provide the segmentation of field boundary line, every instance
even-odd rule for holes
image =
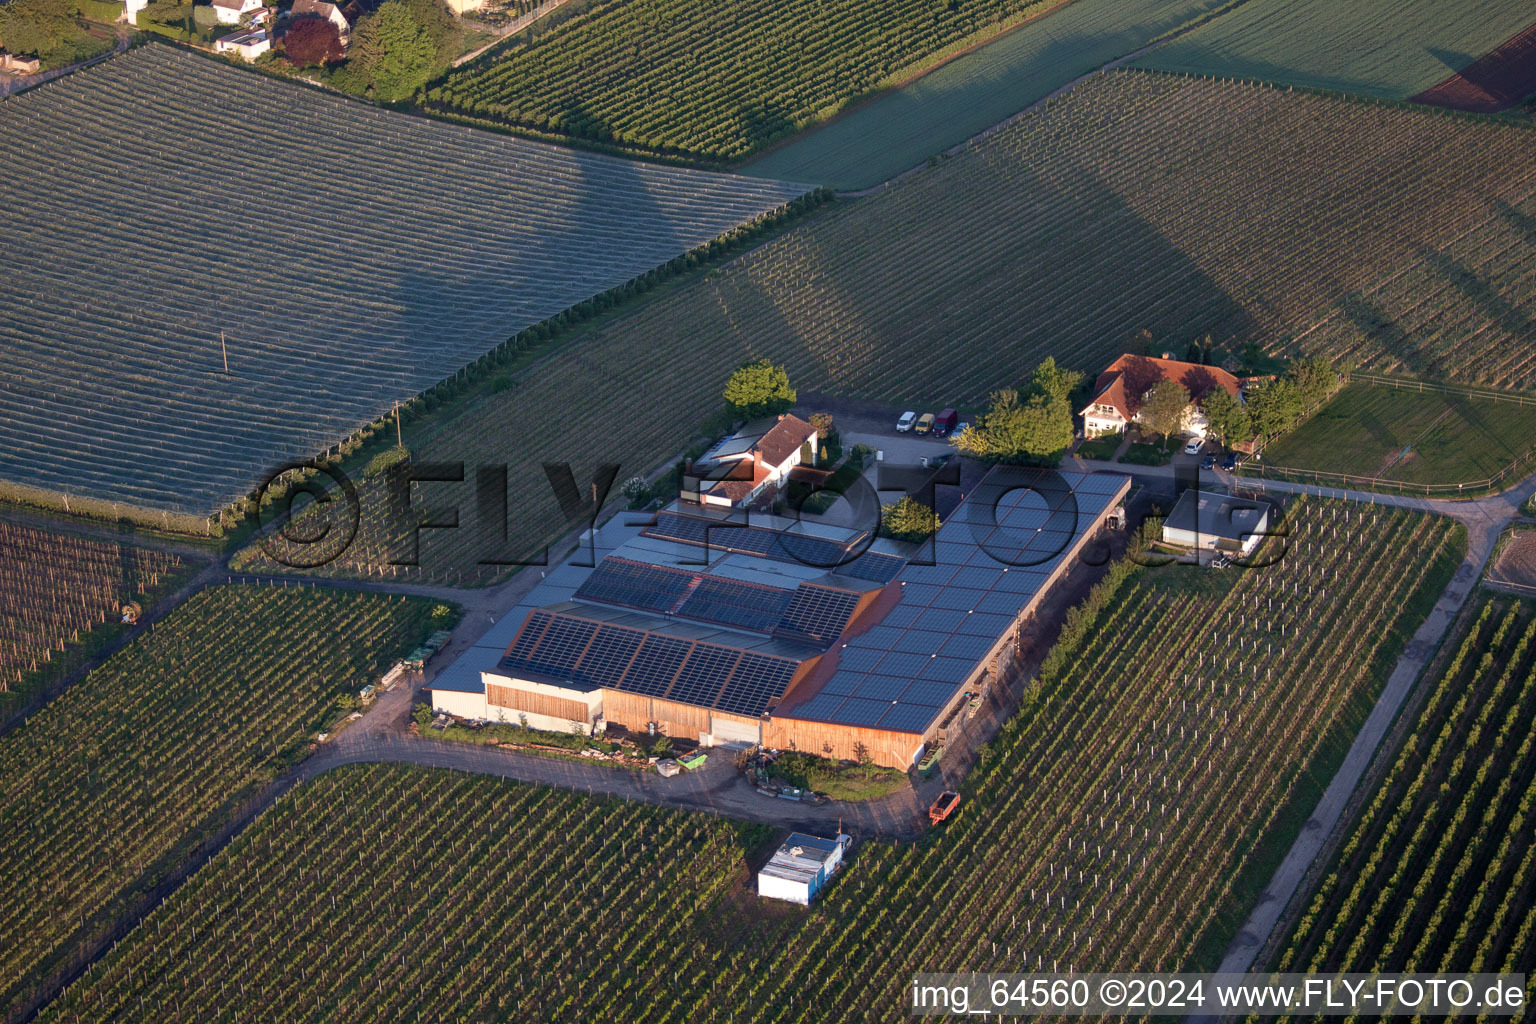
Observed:
[[[1065,83],[1027,106],[955,145],[941,151],[937,156],[946,157],[956,155],[988,138],[1093,77],[1121,67],[1191,31],[1244,5],[1249,0],[1234,1],[1189,23],[1172,30],[1129,53],[1116,58]],[[923,162],[884,181],[861,189],[834,192],[837,198],[856,198],[876,194],[928,168],[928,159]],[[1005,32],[988,41],[988,45],[1001,39]],[[1042,17],[1060,9],[1053,8]]]

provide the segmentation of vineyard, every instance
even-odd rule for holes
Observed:
[[[107,543],[0,521],[0,637],[0,705],[77,664],[103,637],[114,635],[125,603],[139,603],[146,612],[155,599],[174,589],[185,576],[186,564],[174,554],[125,544]]]
[[[1345,842],[1279,958],[1277,970],[1333,972],[1528,972],[1536,962],[1536,707],[1536,617],[1530,604],[1486,594],[1471,626],[1441,675],[1420,685],[1433,686],[1407,740]]]
[[[1461,560],[1465,537],[1452,521],[1399,509],[1302,499],[1286,510],[1287,551],[1271,568],[1219,573],[1180,568],[1112,570],[1093,612],[1048,657],[1040,687],[972,770],[962,815],[919,843],[862,843],[848,872],[811,913],[767,906],[734,886],[741,862],[719,822],[445,776],[417,778],[375,769],[300,795],[219,857],[51,1008],[46,1022],[262,1020],[280,1005],[285,1020],[387,1019],[404,1021],[630,1019],[664,1022],[828,1021],[859,1005],[869,1020],[897,1020],[914,970],[1208,967],[1310,808],[1405,643]],[[666,842],[705,848],[696,860],[661,853]],[[524,871],[534,875],[538,898],[523,896]],[[659,834],[631,821],[667,821]]]
[[[915,81],[873,99],[742,166],[742,172],[777,179],[815,182],[837,189],[864,189],[899,175],[1016,114],[1069,82],[1223,6],[1223,0],[1077,0],[1011,31],[940,66]]]
[[[77,512],[90,498],[114,519],[123,505],[205,517],[242,498],[281,464],[322,451],[526,329],[795,200],[805,187],[589,155],[387,111],[300,84],[278,81],[161,44],[151,44],[0,103],[0,174],[8,183],[0,223],[6,242],[6,272],[0,279],[0,434],[0,492],[67,494]],[[214,182],[243,183],[226,194]]]
[[[111,922],[133,894],[152,886],[174,866],[177,852],[218,822],[216,812],[292,758],[308,733],[335,711],[338,697],[363,685],[427,633],[432,604],[427,601],[292,588],[214,588],[202,591],[0,741],[0,922],[0,1014],[27,998],[44,968],[74,951],[70,936],[87,935]]]
[[[1138,65],[1155,69],[1271,81],[1403,100],[1437,83],[1529,26],[1536,17],[1526,0],[1484,0],[1450,10],[1434,0],[1356,0],[1345,5],[1322,0],[1251,0],[1141,58]]]
[[[683,949],[692,960],[708,961],[707,936],[698,933],[699,917],[744,877],[743,842],[761,843],[770,831],[621,800],[593,800],[546,788],[409,767],[339,768],[282,800],[138,931],[123,951],[57,1002],[44,1021],[181,1020],[528,1020],[560,1003],[562,991],[599,1003],[644,988],[649,1003],[669,989]]]
[[[1536,248],[1518,243],[1536,211],[1535,133],[1524,129],[1263,87],[1125,71],[1094,78],[960,155],[876,195],[834,208],[752,252],[578,336],[509,391],[459,411],[459,418],[406,423],[407,446],[420,458],[509,465],[506,554],[523,555],[566,529],[540,462],[568,460],[583,483],[600,462],[620,462],[624,475],[646,471],[688,446],[705,416],[719,407],[722,383],[737,364],[765,356],[784,363],[800,389],[894,402],[932,401],[934,381],[944,381],[948,404],[972,407],[1048,355],[1093,376],[1124,350],[1183,347],[1208,335],[1226,352],[1255,340],[1271,350],[1347,356],[1364,367],[1497,385],[1536,386],[1536,355],[1523,320],[1536,305]],[[389,567],[383,495],[365,492],[361,539],[331,571],[473,583],[506,571],[479,564],[500,539],[499,524],[478,522],[472,477],[464,484],[422,485],[421,502],[457,502],[461,528],[423,531],[420,570]],[[1374,321],[1349,318],[1372,288],[1425,262],[1425,252],[1459,252],[1467,237],[1496,235],[1503,241],[1454,274],[1445,256],[1446,275],[1401,294],[1418,300]],[[1425,321],[1442,315],[1434,331],[1400,332],[1395,316]]]
[[[830,116],[858,97],[920,69],[948,50],[1002,30],[1009,23],[1050,8],[1054,0],[977,0],[940,7],[912,0],[890,0],[877,7],[848,0],[731,0],[722,4],[682,0],[613,0],[579,21],[526,45],[507,45],[447,76],[427,94],[430,102],[444,108],[538,130],[666,153],[680,153],[721,161],[737,160],[770,142]]]
[[[1536,442],[1536,401],[1526,398],[1529,404],[1430,391],[1421,392],[1359,383],[1350,385],[1290,433],[1268,446],[1263,453],[1268,468],[1285,467],[1420,483],[1463,483],[1492,477],[1530,451]]]

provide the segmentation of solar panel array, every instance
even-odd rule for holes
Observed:
[[[596,622],[561,613],[534,610],[499,666],[506,673],[533,672],[586,685],[605,687],[756,718],[781,697],[802,662],[794,658],[769,655],[713,643],[663,635],[627,626]]]
[[[693,572],[662,567],[619,557],[610,556],[602,560],[575,592],[575,596],[581,599],[657,612],[670,611],[684,595],[695,578]]]
[[[901,598],[875,626],[833,648],[838,659],[833,674],[812,698],[789,709],[790,717],[906,732],[924,732],[972,676],[996,643],[1010,632],[1020,613],[1049,582],[1076,538],[1098,523],[1127,482],[1125,477],[997,467],[967,499],[936,536],[934,565],[905,565],[897,578]]]
[[[824,642],[830,641],[841,635],[858,604],[861,594],[813,584],[802,584],[793,594],[775,626],[777,631]]]
[[[900,555],[868,551],[859,554],[857,545],[850,549],[830,539],[721,521],[671,512],[657,514],[656,522],[642,531],[642,535],[708,547],[715,551],[753,555],[817,568],[873,582],[885,583],[893,579],[906,561]]]
[[[778,623],[796,592],[762,585],[707,576],[702,578],[677,611],[680,616],[766,633]]]

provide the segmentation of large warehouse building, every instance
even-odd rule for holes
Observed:
[[[509,644],[493,664],[477,672],[450,672],[433,683],[434,708],[460,717],[517,722],[562,732],[606,722],[721,745],[756,744],[851,759],[865,752],[879,764],[905,768],[916,762],[970,693],[983,689],[1003,650],[1129,488],[1128,477],[997,467],[961,504],[930,545],[912,545],[871,537],[868,532],[685,504],[669,507],[575,580],[548,588],[555,599],[520,614]]]

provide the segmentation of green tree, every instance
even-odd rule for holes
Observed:
[[[1069,402],[1073,392],[1084,383],[1085,377],[1082,372],[1058,368],[1054,358],[1048,356],[1033,371],[1025,388],[1027,398],[1041,397]]]
[[[952,443],[960,451],[970,456],[988,461],[1032,465],[1056,465],[1072,441],[1074,432],[1071,408],[1066,400],[1037,395],[1024,402],[1017,390],[1008,389],[993,393],[988,412],[981,417],[979,422],[953,438]]]
[[[84,34],[75,17],[76,7],[68,0],[13,0],[0,6],[0,46],[15,54],[28,54],[45,57],[54,50]]]
[[[1164,379],[1155,385],[1141,407],[1140,413],[1142,425],[1153,434],[1161,435],[1166,440],[1181,429],[1186,409],[1190,403],[1190,395],[1183,385],[1176,381]]]
[[[1295,362],[1288,368],[1286,376],[1294,385],[1303,408],[1314,408],[1328,397],[1339,383],[1339,375],[1326,358],[1313,357]]]
[[[786,369],[765,358],[742,366],[733,372],[727,382],[724,392],[725,400],[736,416],[748,419],[785,412],[796,404],[796,391],[790,384]]]
[[[940,525],[939,517],[933,510],[913,497],[908,495],[882,508],[880,533],[884,536],[903,541],[922,541],[936,532]]]
[[[413,710],[412,715],[413,720],[419,728],[424,729],[431,724],[433,717],[433,711],[431,705],[424,702],[416,704]]]
[[[1247,410],[1253,428],[1262,435],[1271,436],[1290,428],[1304,412],[1305,405],[1295,384],[1289,378],[1279,378],[1256,386],[1249,391]]]
[[[1208,392],[1202,402],[1202,407],[1209,424],[1209,430],[1218,440],[1229,446],[1236,442],[1245,441],[1252,436],[1252,428],[1247,411],[1242,404],[1224,388],[1218,387]]]
[[[359,20],[350,42],[350,58],[345,67],[332,77],[332,84],[349,91],[359,92],[372,89],[377,99],[395,101],[408,98],[448,66],[457,45],[458,29],[442,0],[387,0],[378,9]]]

